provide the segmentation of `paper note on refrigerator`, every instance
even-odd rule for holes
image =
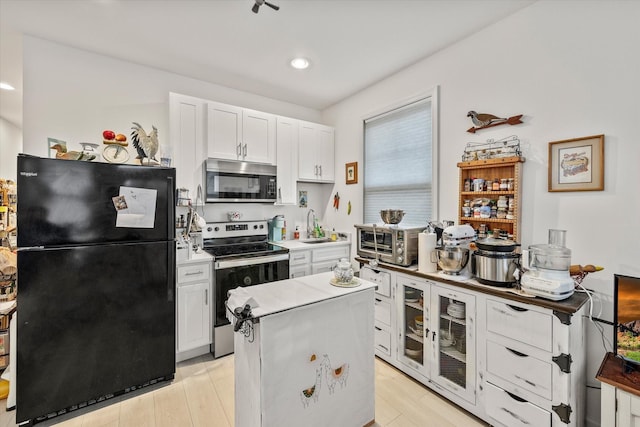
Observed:
[[[154,228],[157,193],[157,189],[150,189],[121,186],[118,197],[114,199],[114,204],[117,210],[116,227],[135,228]]]

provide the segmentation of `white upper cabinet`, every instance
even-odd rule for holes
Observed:
[[[274,115],[257,111],[214,102],[207,102],[208,133],[207,137],[208,157],[221,159],[238,160],[272,164],[276,164],[276,121]]]
[[[334,129],[330,127],[314,123],[301,121],[299,126],[298,177],[299,181],[324,182],[332,182],[335,180],[334,137]]]
[[[176,188],[189,188],[192,199],[196,194],[197,186],[202,183],[204,174],[203,165],[207,155],[207,149],[205,139],[205,119],[206,100],[174,93],[170,93],[170,135],[173,152],[173,162],[172,166],[176,167]]]
[[[276,120],[277,162],[277,183],[278,187],[277,204],[289,205],[297,203],[296,187],[297,175],[298,153],[298,120],[285,117],[278,116]]]

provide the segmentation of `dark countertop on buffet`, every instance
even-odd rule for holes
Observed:
[[[564,313],[573,314],[580,310],[583,305],[590,299],[584,292],[576,292],[568,298],[560,301],[555,301],[523,294],[517,294],[513,288],[504,288],[486,285],[478,283],[475,279],[469,279],[465,281],[459,281],[448,279],[437,273],[432,274],[417,272],[417,266],[404,267],[380,262],[378,264],[380,268],[418,277],[433,280],[450,285],[475,291],[497,296],[515,301],[538,306]],[[359,257],[355,257],[355,261],[360,263],[361,266],[369,263],[370,259]]]

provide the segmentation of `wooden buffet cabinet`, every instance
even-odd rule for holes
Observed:
[[[459,170],[459,199],[458,224],[469,224],[477,231],[481,224],[485,224],[488,232],[497,229],[503,230],[512,235],[512,240],[520,242],[521,196],[522,166],[525,161],[525,157],[509,157],[467,161],[457,163]],[[500,196],[513,197],[513,219],[486,218],[474,217],[472,211],[471,216],[464,216],[463,211],[465,200],[484,199],[497,200]],[[479,178],[487,181],[513,178],[513,188],[508,190],[499,190],[473,191],[473,187],[466,191],[465,185],[465,180]]]

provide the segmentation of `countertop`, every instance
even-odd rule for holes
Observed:
[[[640,396],[640,371],[632,370],[628,372],[625,372],[624,367],[624,361],[613,353],[608,352],[605,357],[597,373],[596,378],[598,380],[638,396]]]
[[[354,287],[340,287],[331,285],[330,281],[334,276],[333,271],[314,275],[266,283],[248,287],[239,287],[229,292],[228,307],[232,310],[239,306],[243,307],[246,302],[252,306],[252,317],[257,318],[330,299],[376,287],[376,284],[357,278],[353,279],[361,285]]]
[[[212,256],[206,252],[202,250],[199,252],[191,251],[189,259],[179,260],[176,265],[185,265],[193,263],[209,261],[213,260]]]
[[[585,293],[575,293],[570,297],[564,300],[559,301],[555,301],[533,296],[520,292],[513,288],[503,288],[481,284],[474,279],[469,279],[461,281],[446,277],[446,275],[438,273],[422,273],[417,271],[417,266],[403,267],[379,262],[380,268],[394,271],[414,276],[433,280],[455,286],[520,302],[535,305],[563,313],[570,314],[576,313],[589,299]],[[356,256],[355,261],[361,265],[369,263],[370,259]]]
[[[350,239],[343,239],[345,240],[330,241],[319,243],[305,243],[300,240],[284,240],[270,243],[286,248],[290,250],[297,250],[321,248],[323,247],[345,245],[350,244]]]

